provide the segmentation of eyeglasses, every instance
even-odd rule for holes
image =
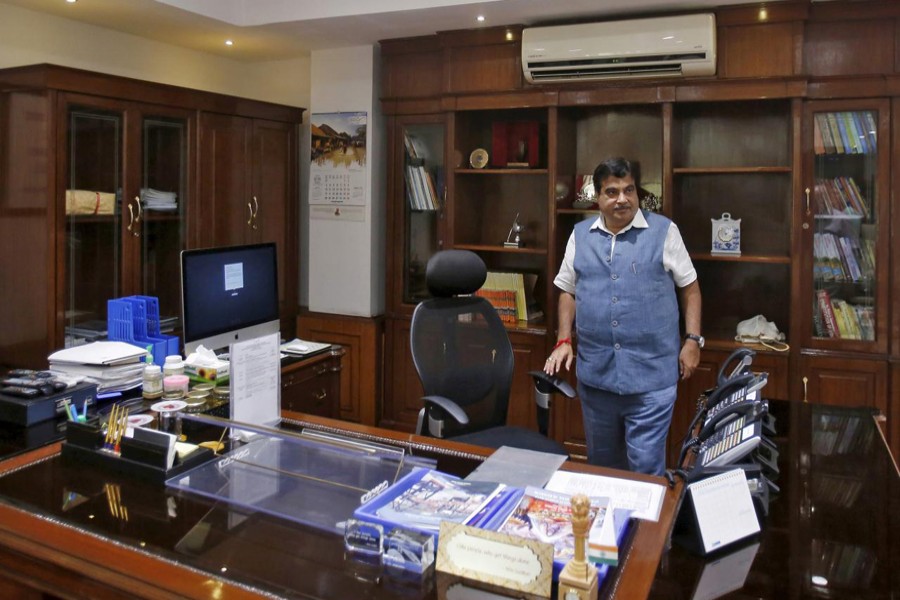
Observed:
[[[624,188],[608,187],[603,189],[603,192],[607,198],[611,199],[615,199],[619,197],[623,193],[627,196],[635,195],[636,191],[636,185],[629,185]]]

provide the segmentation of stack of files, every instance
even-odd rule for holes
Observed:
[[[158,211],[177,211],[176,193],[172,192],[159,191],[152,188],[144,188],[140,190],[144,209]]]
[[[143,359],[147,354],[146,350],[124,342],[112,341],[99,341],[56,351],[48,357],[50,371],[63,379],[79,381],[86,380],[97,384],[99,393],[123,391],[137,387],[141,384],[144,365]]]

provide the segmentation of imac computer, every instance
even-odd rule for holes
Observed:
[[[257,244],[181,251],[182,319],[185,355],[190,355],[201,345],[216,352],[227,351],[231,343],[280,332],[276,247],[274,243]]]

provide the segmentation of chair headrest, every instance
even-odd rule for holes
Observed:
[[[438,252],[429,259],[426,268],[426,281],[429,292],[434,297],[450,297],[461,294],[471,294],[481,288],[487,278],[487,271],[484,261],[473,251],[452,249]]]

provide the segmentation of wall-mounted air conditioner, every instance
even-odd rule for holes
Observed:
[[[716,41],[715,18],[714,14],[696,14],[655,18],[544,27],[525,28],[522,35],[522,61],[525,77],[529,83],[562,82],[640,77],[685,76],[706,76],[715,74],[716,62]]]

